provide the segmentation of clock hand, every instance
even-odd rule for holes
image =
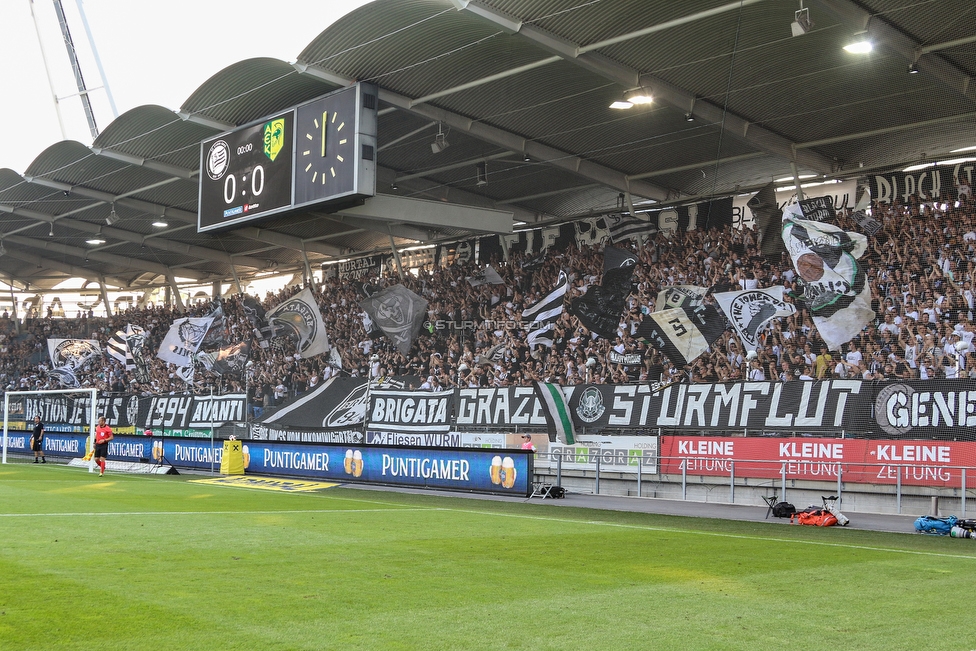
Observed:
[[[322,111],[322,158],[325,158],[325,140],[328,136],[328,132],[326,126],[328,123],[328,111]]]

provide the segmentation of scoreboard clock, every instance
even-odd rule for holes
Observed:
[[[301,206],[306,204],[375,196],[375,160],[377,108],[377,90],[375,85],[359,83],[301,105],[296,108],[295,181],[295,206]]]
[[[203,142],[201,146],[201,157],[198,220],[198,231],[202,232],[232,225],[289,209],[292,205],[292,183],[294,160],[294,109]]]
[[[198,233],[252,221],[300,207],[320,206],[321,210],[375,195],[376,163],[377,88],[374,84],[357,83],[261,121],[202,142],[198,215]]]

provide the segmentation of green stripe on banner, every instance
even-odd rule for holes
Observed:
[[[564,443],[568,445],[575,444],[574,428],[565,399],[558,385],[550,384],[545,384],[546,389],[550,394],[553,411],[558,420],[558,425],[563,435]]]

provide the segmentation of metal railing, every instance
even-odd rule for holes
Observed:
[[[599,453],[586,455],[584,462],[579,456],[567,461],[565,454],[542,452],[536,454],[534,466],[536,474],[554,478],[553,484],[560,485],[568,479],[583,491],[588,481],[594,494],[601,494],[601,481],[607,482],[611,472],[614,483],[635,484],[634,495],[646,498],[645,487],[649,482],[655,485],[680,485],[680,500],[689,500],[689,487],[707,487],[709,491],[726,486],[728,490],[728,503],[736,503],[736,490],[746,488],[753,494],[774,491],[778,500],[787,501],[790,494],[836,493],[840,504],[846,491],[875,495],[879,498],[893,497],[898,515],[903,513],[904,498],[932,499],[932,510],[936,510],[939,496],[959,501],[959,517],[966,517],[968,497],[976,497],[976,467],[965,466],[846,462],[817,462],[817,477],[796,472],[801,462],[782,460],[717,459],[713,457],[661,457],[654,455],[629,457],[626,464],[604,462]],[[678,473],[661,473],[661,467],[676,468]],[[694,471],[707,467],[706,473]]]

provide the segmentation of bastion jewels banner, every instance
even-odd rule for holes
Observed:
[[[168,435],[173,430],[196,429],[200,430],[245,420],[245,397],[242,393],[218,396],[167,395],[147,396],[121,396],[99,397],[96,403],[96,417],[105,416],[108,423],[117,433],[130,434],[150,429],[158,434],[165,430]],[[35,415],[40,416],[47,432],[87,432],[91,425],[90,398],[61,395],[31,395],[23,397],[23,416],[26,423],[31,422]]]

